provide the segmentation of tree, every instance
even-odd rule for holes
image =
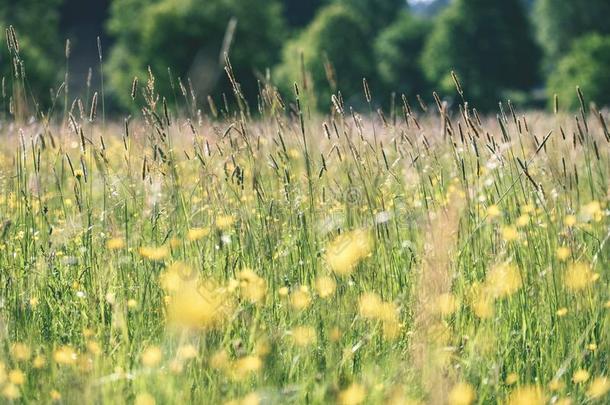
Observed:
[[[118,41],[111,56],[110,78],[118,99],[125,105],[129,105],[131,84],[134,76],[145,79],[148,65],[153,73],[160,78],[156,83],[158,91],[165,96],[171,96],[173,91],[167,70],[171,67],[173,80],[190,78],[196,90],[205,94],[215,91],[231,92],[230,86],[223,71],[223,50],[228,50],[234,73],[246,96],[254,97],[257,90],[257,81],[266,68],[276,63],[278,57],[284,29],[280,3],[276,0],[250,0],[248,8],[239,0],[207,0],[204,7],[198,0],[114,0],[109,27]],[[227,34],[231,32],[231,20],[236,23],[233,35]]]
[[[595,32],[602,34],[610,34],[610,24],[607,19],[610,14],[610,0],[589,0],[585,2],[570,0],[538,0],[535,10],[538,35],[539,40],[544,49],[549,68],[556,63],[561,57],[571,49],[571,45],[574,40],[585,34]]]
[[[2,37],[5,38],[5,29],[12,25],[16,31],[19,43],[19,54],[25,69],[25,80],[27,96],[33,95],[38,103],[47,104],[50,100],[50,89],[55,85],[59,85],[59,61],[61,60],[63,47],[59,35],[59,8],[63,0],[50,0],[42,3],[36,0],[24,0],[20,1],[8,0],[0,0],[0,26],[2,30]],[[13,74],[13,64],[4,39],[0,52],[0,75],[4,77],[10,93]]]
[[[455,0],[441,15],[437,20],[432,34],[424,50],[423,59],[425,70],[430,80],[443,91],[447,92],[455,89],[450,73],[454,69],[461,81],[467,101],[474,102],[480,109],[490,109],[496,105],[503,92],[510,90],[526,90],[536,83],[538,70],[539,52],[530,32],[529,23],[520,0]]]
[[[415,17],[405,11],[398,17],[394,23],[380,33],[374,44],[375,58],[377,62],[377,73],[385,89],[412,95],[424,93],[428,88],[428,84],[420,62],[421,53],[424,47],[425,40],[430,32],[431,24],[426,20]]]
[[[327,4],[329,0],[310,0],[306,1],[298,0],[283,0],[284,15],[288,26],[295,28],[300,28],[308,25],[320,8]]]
[[[323,9],[309,27],[296,38],[288,42],[284,48],[282,62],[277,68],[274,76],[284,93],[290,93],[293,83],[298,83],[303,88],[308,86],[315,94],[314,104],[321,109],[327,109],[330,105],[331,95],[339,89],[345,99],[358,95],[362,95],[362,78],[368,76],[374,71],[370,59],[371,52],[363,21],[353,12],[340,4],[334,4]],[[307,77],[307,86],[304,86],[303,71],[301,61],[303,61]]]
[[[560,104],[571,109],[577,108],[579,102],[576,92],[576,86],[580,87],[586,99],[594,102],[601,106],[610,105],[610,76],[607,71],[610,64],[610,35],[589,34],[573,42],[571,49],[560,61],[556,69],[549,78],[548,89],[549,94],[558,94]]]
[[[385,0],[381,1],[377,0],[334,0],[343,5],[348,9],[359,15],[366,25],[368,35],[373,36],[393,22],[400,12],[404,10],[407,6],[406,0]]]

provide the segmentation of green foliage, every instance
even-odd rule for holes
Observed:
[[[283,0],[283,9],[285,18],[288,26],[298,28],[303,27],[310,23],[320,8],[328,4],[329,0],[309,0],[305,1],[299,0]]]
[[[466,90],[465,98],[483,109],[494,108],[504,90],[524,90],[536,83],[538,69],[539,51],[530,32],[528,20],[520,0],[456,0],[436,21],[435,28],[424,52],[423,61],[427,75],[442,91],[446,92],[455,90],[450,74],[451,70],[455,70]]]
[[[117,38],[117,44],[112,53],[110,78],[118,99],[125,105],[129,104],[130,85],[135,75],[142,81],[148,65],[160,79],[156,83],[158,91],[165,96],[174,93],[166,69],[171,68],[174,80],[180,77],[184,80],[191,78],[195,91],[206,94],[216,91],[231,92],[225,76],[222,54],[225,34],[232,18],[237,22],[229,54],[237,80],[243,83],[242,90],[248,98],[255,95],[258,75],[262,76],[264,69],[275,63],[279,52],[284,27],[279,1],[252,0],[247,8],[238,0],[208,0],[203,8],[197,0],[158,0],[151,3],[138,0],[114,0],[109,28]]]
[[[604,36],[597,34],[590,34],[575,41],[569,53],[562,58],[553,74],[549,77],[548,91],[551,95],[555,93],[559,96],[560,105],[573,109],[580,105],[575,89],[579,85],[587,100],[593,101],[599,105],[610,105],[610,75],[607,70],[610,65],[610,36]]]
[[[51,0],[43,2],[35,0],[24,0],[20,1],[8,0],[0,0],[0,23],[2,40],[3,44],[0,48],[0,76],[4,77],[10,93],[14,75],[14,67],[6,45],[5,29],[12,25],[15,29],[18,37],[20,48],[20,58],[23,62],[26,74],[25,83],[28,96],[33,95],[38,103],[48,104],[51,87],[57,84],[59,78],[58,71],[62,57],[63,45],[58,33],[59,15],[58,10],[63,0]]]
[[[551,68],[565,54],[570,50],[572,42],[583,34],[594,32],[605,34],[610,34],[610,24],[608,20],[610,13],[610,2],[606,0],[589,0],[585,2],[570,0],[538,0],[536,7],[536,20],[539,40],[543,47]]]
[[[431,30],[431,26],[428,20],[421,19],[414,17],[408,12],[403,12],[395,22],[386,29],[381,32],[375,42],[374,48],[378,76],[386,90],[394,91],[412,95],[424,93],[428,87],[426,78],[420,63],[420,55],[423,49],[425,41]]]
[[[294,82],[303,85],[303,70],[301,64],[303,59],[307,78],[307,87],[315,92],[317,99],[313,101],[316,106],[322,109],[327,109],[330,105],[331,95],[339,89],[345,99],[362,95],[362,78],[372,74],[374,67],[370,60],[371,50],[368,44],[366,32],[363,22],[355,13],[343,6],[337,4],[326,7],[321,12],[307,29],[296,38],[288,43],[284,49],[282,63],[276,70],[275,77],[284,93],[289,93]]]

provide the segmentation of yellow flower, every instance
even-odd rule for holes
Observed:
[[[498,206],[494,204],[495,205],[490,205],[487,209],[487,215],[489,219],[493,219],[498,217],[501,215],[501,211]]]
[[[377,294],[368,292],[362,295],[359,300],[359,312],[362,317],[369,319],[378,319],[383,303],[381,299]]]
[[[267,290],[267,285],[266,281],[249,268],[246,268],[237,274],[237,279],[239,280],[240,292],[241,296],[252,303],[263,301]]]
[[[141,247],[139,250],[140,255],[145,258],[152,261],[159,261],[165,259],[169,255],[169,251],[167,247],[163,246],[157,247]]]
[[[587,349],[591,351],[593,351],[597,350],[597,344],[593,343],[591,343],[587,345]]]
[[[372,249],[372,241],[369,232],[363,229],[359,229],[341,235],[336,238],[327,246],[325,258],[332,271],[339,275],[347,275],[351,273],[359,262],[370,254]]]
[[[109,239],[106,243],[106,245],[107,249],[112,250],[118,250],[124,248],[125,244],[125,243],[123,239],[119,237]]]
[[[221,215],[217,217],[215,222],[216,226],[217,227],[222,230],[230,228],[234,223],[235,222],[235,218],[233,216],[229,215]]]
[[[511,373],[507,375],[505,382],[507,385],[511,385],[517,382],[518,380],[518,375],[515,373]]]
[[[557,379],[553,379],[549,384],[549,389],[552,391],[558,391],[562,389],[565,385],[563,382]]]
[[[449,293],[445,293],[438,296],[435,300],[436,306],[437,311],[443,316],[448,316],[456,312],[459,307],[459,301],[453,294]]]
[[[258,356],[254,356],[250,355],[239,359],[234,362],[231,376],[236,379],[242,379],[260,370],[262,366],[262,361]]]
[[[25,380],[25,375],[21,370],[17,369],[13,370],[11,370],[8,375],[8,379],[10,383],[16,385],[20,385],[24,384]]]
[[[556,315],[560,317],[561,317],[565,316],[568,312],[568,309],[564,307],[562,307],[556,311]]]
[[[12,384],[6,384],[3,389],[2,391],[2,395],[9,400],[14,400],[20,397],[20,393],[19,389],[16,385]]]
[[[504,226],[501,231],[503,239],[508,242],[513,241],[518,239],[519,235],[519,234],[516,227],[512,226]]]
[[[292,329],[292,338],[294,342],[297,346],[305,347],[315,343],[317,339],[317,335],[315,329],[309,326],[299,326]]]
[[[292,307],[297,310],[302,310],[308,307],[311,302],[311,298],[309,293],[306,288],[301,287],[293,292],[290,297],[290,302]]]
[[[492,297],[497,298],[501,298],[509,296],[515,293],[521,288],[522,284],[521,276],[517,268],[513,265],[506,263],[495,266],[486,274],[485,291]]]
[[[41,355],[37,355],[34,359],[32,363],[34,368],[37,369],[41,369],[46,363],[45,357]]]
[[[466,383],[457,383],[451,390],[449,394],[448,401],[449,405],[470,405],[474,401],[475,397],[475,393],[473,387]]]
[[[189,241],[196,241],[201,239],[207,236],[210,232],[211,231],[207,228],[193,228],[189,229],[186,236]]]
[[[584,369],[579,369],[574,373],[572,377],[572,381],[577,384],[585,382],[588,380],[590,375],[588,371]]]
[[[29,348],[26,344],[19,342],[12,344],[11,350],[13,357],[14,355],[15,360],[21,361],[25,361],[29,359],[30,357],[30,350]]]
[[[573,291],[579,291],[585,289],[589,284],[593,282],[597,279],[599,275],[592,271],[589,265],[581,263],[572,263],[568,268],[564,276],[564,282],[567,288]]]
[[[515,389],[510,395],[507,404],[510,405],[542,405],[546,403],[546,396],[540,387],[536,386],[523,386]]]
[[[516,222],[516,226],[519,227],[523,227],[529,224],[530,219],[529,215],[525,214],[523,214],[517,218]]]
[[[326,276],[319,276],[316,281],[316,288],[318,295],[322,298],[327,298],[333,295],[335,291],[336,287],[335,281],[332,277]]]
[[[587,396],[593,399],[597,399],[602,397],[607,394],[610,390],[610,379],[605,376],[601,376],[594,379],[591,383],[587,391]]]
[[[564,219],[564,225],[568,226],[569,227],[573,227],[577,222],[577,220],[575,216],[573,215],[567,215]]]
[[[567,260],[569,257],[571,253],[570,249],[568,247],[562,246],[557,249],[556,254],[558,260],[563,261]]]
[[[139,393],[136,397],[134,403],[134,405],[156,405],[156,402],[153,396],[148,393],[144,392],[143,393]]]
[[[356,405],[360,404],[365,401],[366,395],[365,388],[358,384],[354,383],[344,390],[339,393],[338,403],[341,405]]]
[[[601,208],[601,204],[597,201],[592,201],[581,208],[581,215],[582,219],[586,222],[592,221],[599,222],[603,219],[603,212]]]
[[[185,360],[196,358],[198,354],[198,351],[196,347],[190,344],[180,346],[177,351],[177,355],[180,359]]]
[[[152,368],[156,366],[161,362],[162,358],[162,352],[160,348],[156,346],[153,346],[148,348],[142,353],[141,358],[142,364],[146,367]]]
[[[54,389],[50,391],[50,397],[52,401],[59,401],[61,398],[62,397],[60,392]]]
[[[63,346],[54,351],[53,358],[55,362],[61,365],[70,365],[75,364],[77,359],[77,355],[75,351],[71,347],[67,346]]]

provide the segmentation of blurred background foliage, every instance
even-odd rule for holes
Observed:
[[[577,105],[575,86],[580,85],[588,99],[601,105],[609,103],[610,86],[608,82],[610,26],[607,22],[610,6],[608,0],[573,1],[563,0],[251,0],[104,0],[93,2],[74,0],[0,0],[0,21],[3,27],[14,25],[20,40],[20,57],[26,68],[25,91],[38,102],[48,105],[69,70],[70,97],[100,89],[102,74],[105,79],[105,95],[109,109],[136,108],[130,94],[134,77],[146,84],[149,66],[156,78],[155,87],[170,103],[183,95],[183,88],[203,101],[209,94],[219,103],[223,93],[229,96],[233,91],[224,71],[224,52],[228,53],[234,73],[246,98],[254,104],[261,83],[270,82],[278,87],[288,100],[292,100],[295,81],[303,90],[304,100],[323,112],[331,108],[330,96],[338,92],[347,103],[363,104],[362,78],[366,77],[371,87],[375,105],[387,105],[393,93],[414,97],[417,93],[429,101],[434,89],[450,101],[458,96],[449,72],[456,70],[463,85],[466,100],[483,110],[494,110],[500,100],[509,96],[533,108],[546,106],[555,93],[559,95],[563,109]],[[0,71],[5,81],[4,100],[11,91],[14,65],[5,44],[0,52]],[[96,39],[99,35],[103,51],[103,72],[100,68]],[[64,39],[71,41],[71,56],[66,60]]]

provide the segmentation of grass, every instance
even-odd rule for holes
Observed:
[[[297,99],[281,101],[271,86],[262,87],[257,115],[250,113],[232,74],[239,110],[212,107],[214,116],[170,105],[155,93],[153,76],[144,87],[131,89],[143,113],[123,124],[97,116],[95,109],[104,102],[103,92],[84,102],[92,111],[80,111],[76,101],[63,125],[45,117],[27,122],[6,114],[0,131],[4,140],[0,149],[0,394],[6,403],[222,403],[451,403],[582,403],[607,401],[610,339],[609,210],[609,139],[602,113],[582,107],[577,119],[563,114],[519,113],[509,104],[497,118],[485,118],[463,105],[450,109],[440,101],[417,112],[408,105],[379,117],[354,114],[335,96],[333,114],[323,117],[312,113]]]

